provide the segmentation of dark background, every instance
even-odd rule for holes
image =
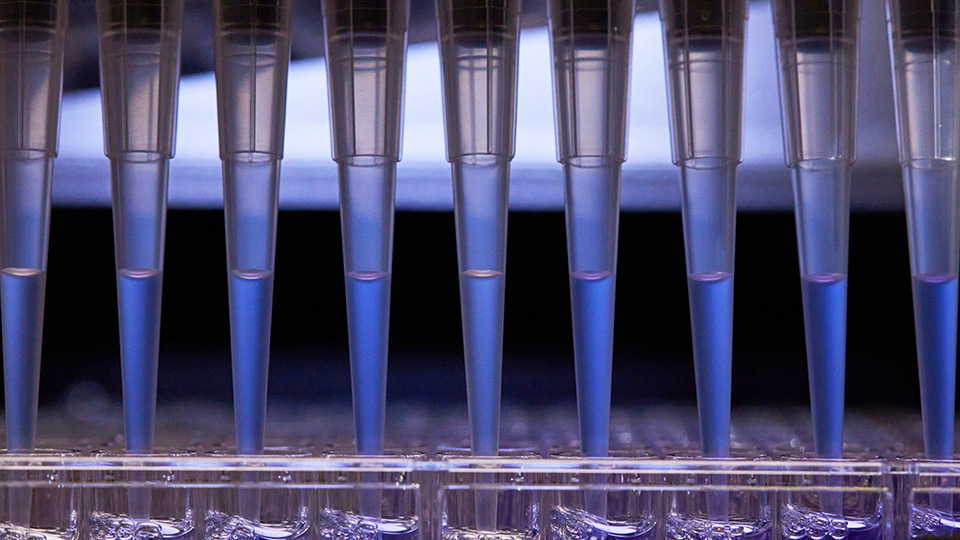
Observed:
[[[695,401],[695,395],[680,216],[676,213],[623,213],[621,220],[613,405]],[[333,212],[285,211],[279,217],[270,400],[349,404],[350,392],[339,215]],[[438,405],[465,403],[453,213],[399,212],[396,221],[389,385],[389,400]],[[111,213],[108,209],[55,209],[52,215],[41,390],[44,403],[57,403],[77,381],[93,381],[119,400],[120,379]],[[734,405],[806,404],[808,399],[801,302],[793,216],[789,213],[740,213],[738,220],[734,361]],[[847,401],[850,406],[899,405],[920,411],[905,222],[902,213],[854,213],[851,220]],[[504,400],[524,405],[574,403],[575,391],[563,213],[514,212],[510,215],[503,380]],[[164,288],[159,401],[191,398],[231,402],[231,384],[223,212],[174,210],[169,212]]]

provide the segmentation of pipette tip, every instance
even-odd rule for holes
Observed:
[[[266,410],[273,286],[273,272],[266,270],[232,270],[229,279],[231,342],[234,377],[234,402],[237,445],[238,452],[246,454],[258,454],[263,452]]]
[[[363,157],[339,163],[342,231],[344,249],[348,332],[351,367],[351,376],[357,449],[361,455],[380,455],[384,447],[384,436],[391,280],[394,196],[396,161],[378,157]]]
[[[722,159],[691,159],[681,164],[682,203],[689,302],[701,440],[704,455],[711,457],[725,457],[729,455],[734,290],[733,257],[734,253],[736,160]]]
[[[364,455],[377,455],[382,453],[384,445],[386,367],[388,346],[391,275],[385,272],[347,272],[346,287],[354,408],[358,454]]]
[[[564,164],[567,236],[577,394],[582,455],[592,457],[604,457],[608,454],[615,305],[617,240],[618,234],[621,161],[599,157],[599,159],[576,159]]]
[[[505,278],[509,160],[493,156],[471,156],[453,162],[453,172],[459,267],[462,323],[472,450],[477,456],[494,456],[498,454],[501,387]]]
[[[812,159],[797,162],[792,170],[798,247],[800,264],[804,322],[815,453],[822,458],[837,459],[842,457],[845,379],[847,293],[847,275],[850,169],[850,161],[843,159]]]
[[[957,339],[958,279],[956,275],[919,274],[913,277],[914,305],[921,390],[921,401],[925,448],[928,457],[932,459],[951,459],[953,452]]]
[[[500,394],[502,341],[504,274],[493,270],[467,270],[460,275],[463,318],[464,346],[469,398],[469,408],[473,454],[480,456],[497,456],[499,441]]]
[[[34,450],[37,418],[46,276],[46,259],[53,163],[52,155],[31,151],[3,152],[0,161],[2,166],[3,188],[2,192],[4,260],[0,280],[0,307],[2,311],[2,327],[5,403],[7,426],[7,448],[15,452],[28,452]]]
[[[12,452],[33,450],[35,442],[45,289],[46,272],[38,269],[18,268],[3,268],[0,277],[0,296],[2,300],[2,312],[5,404],[7,428],[7,447]]]
[[[159,354],[160,320],[163,272],[155,269],[122,269],[118,271],[118,288],[125,430],[127,450],[134,452],[150,452],[153,447]]]
[[[837,459],[843,456],[843,431],[846,325],[847,279],[845,274],[811,274],[803,277],[802,282],[803,305],[814,434],[814,447],[817,455],[826,458]]]
[[[611,395],[614,309],[615,305],[615,273],[607,271],[577,271],[570,275],[571,296],[572,300],[577,389],[581,440],[581,451],[584,456],[602,457],[607,455],[609,446],[610,401]]]
[[[151,452],[153,446],[156,405],[163,271],[163,257],[166,209],[168,159],[157,153],[125,153],[111,161],[114,230],[117,270],[117,284],[125,430],[127,449],[133,452]]]
[[[705,455],[711,457],[725,457],[729,456],[732,353],[733,302],[733,275],[725,272],[689,274],[688,281],[699,416],[702,447]]]

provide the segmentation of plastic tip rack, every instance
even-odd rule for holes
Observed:
[[[849,448],[841,459],[819,459],[779,438],[805,422],[768,416],[738,417],[735,444],[729,458],[706,458],[683,442],[685,430],[696,429],[688,411],[663,410],[641,418],[615,411],[615,440],[644,435],[661,448],[621,445],[605,458],[579,458],[575,442],[543,447],[561,433],[576,434],[575,420],[569,415],[548,410],[533,414],[507,410],[512,426],[527,425],[526,444],[513,435],[499,457],[470,457],[468,449],[446,446],[437,440],[405,450],[387,450],[382,457],[358,457],[335,446],[307,443],[302,447],[268,446],[261,455],[238,455],[220,440],[204,439],[183,450],[159,450],[149,456],[127,453],[110,444],[81,451],[41,450],[28,454],[0,455],[0,527],[7,534],[22,534],[24,538],[117,540],[187,537],[198,533],[207,539],[369,538],[446,540],[483,537],[505,540],[546,537],[558,540],[612,537],[679,540],[778,538],[809,539],[952,537],[958,531],[960,461],[926,461]],[[917,442],[888,422],[883,431],[863,429],[883,423],[873,415],[854,418],[851,431],[878,438],[868,442],[875,446],[887,437]],[[450,423],[425,412],[405,411],[433,427],[419,436],[449,432]],[[483,501],[496,505],[496,523],[478,527]],[[162,439],[182,437],[183,428],[171,432],[171,417],[161,414]],[[350,439],[352,430],[346,426],[328,440]],[[280,419],[282,425],[308,428],[302,420]],[[192,427],[223,420],[214,412]]]

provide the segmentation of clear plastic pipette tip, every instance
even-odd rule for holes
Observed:
[[[704,454],[710,457],[729,456],[730,434],[735,228],[735,186],[741,151],[741,121],[746,4],[744,0],[662,0],[660,5],[666,56],[673,162],[680,167],[684,240],[701,443]]]
[[[119,314],[120,346],[123,387],[125,438],[128,451],[146,453],[153,451],[160,336],[164,241],[168,160],[154,154],[148,159],[121,157],[112,161],[113,203]]]
[[[509,174],[509,162],[494,160],[491,164],[476,166],[454,166],[454,176],[459,252],[461,306],[472,452],[477,456],[497,456],[499,452],[500,412],[504,307],[507,185]],[[497,531],[498,489],[479,489],[474,497],[478,531]],[[486,263],[474,265],[469,262]]]
[[[1,156],[3,171],[2,213],[4,238],[0,242],[3,248],[3,266],[0,276],[0,305],[2,309],[5,406],[7,426],[7,447],[12,451],[30,451],[34,450],[37,416],[46,276],[46,255],[49,224],[50,192],[53,168],[53,157],[37,152],[4,152]]]
[[[357,450],[360,455],[380,455],[384,448],[384,438],[391,279],[389,257],[383,254],[392,248],[394,189],[396,163],[388,160],[376,159],[355,164],[340,164],[341,192],[341,215],[344,252],[348,262],[345,275],[351,375],[355,421]]]
[[[960,114],[956,108],[960,99],[957,69],[959,55],[957,6],[955,2],[917,2],[902,0],[887,0],[898,126],[898,137],[906,203],[924,438],[927,457],[933,459],[951,459],[953,455],[956,388],[958,280],[960,262],[960,189],[957,164],[960,157]]]
[[[460,275],[461,310],[472,452],[478,456],[496,456],[499,450],[500,412],[505,280],[506,222],[509,160],[489,156],[483,160],[471,159],[454,163],[453,169]]]
[[[801,286],[815,452],[824,458],[841,458],[843,450],[847,293],[847,257],[849,206],[850,165],[846,160],[812,160],[798,163],[793,169],[797,237],[801,267]]]
[[[687,279],[701,442],[704,454],[713,457],[726,457],[729,453],[734,287],[733,261],[735,218],[735,195],[736,163],[728,160],[691,160],[681,166],[682,210],[688,274]]]
[[[844,401],[850,167],[854,161],[855,145],[857,37],[861,5],[859,0],[834,0],[815,10],[801,7],[789,0],[775,0],[772,5],[777,42],[786,164],[792,169],[807,358],[814,433],[814,447],[817,455],[827,458],[842,458]]]
[[[409,0],[385,0],[381,2],[360,2],[356,0],[326,0],[323,7],[332,132],[333,156],[339,167],[341,223],[347,303],[347,314],[357,451],[365,456],[383,453],[384,436],[390,293],[392,263],[394,198],[396,165],[401,156],[400,147],[403,84],[409,4]]]
[[[0,104],[0,236],[0,314],[2,329],[7,450],[10,454],[35,450],[51,197],[54,158],[57,154],[58,122],[60,113],[62,68],[68,4],[64,0],[14,1],[7,3],[4,20],[0,24]],[[33,488],[11,486],[7,496],[10,523],[30,529],[31,525]],[[24,472],[13,474],[12,480],[27,479]]]
[[[96,0],[100,42],[101,101],[103,106],[105,153],[110,160],[121,356],[126,446],[129,452],[146,453],[153,451],[157,385],[168,169],[173,154],[179,74],[180,28],[183,8],[181,0]]]
[[[53,162],[57,153],[58,123],[60,113],[62,68],[68,4],[62,0],[12,0],[5,5],[4,18],[0,23],[0,104],[0,178],[0,308],[2,312],[4,381],[7,447],[10,452],[29,452],[35,448],[50,208]],[[29,522],[30,496],[28,491],[11,497],[24,497],[27,501],[21,505]]]
[[[558,159],[563,164],[568,262],[570,283],[581,454],[592,457],[606,456],[609,448],[612,365],[621,169],[626,157],[627,102],[632,31],[636,5],[632,0],[612,0],[587,3],[568,0],[549,0],[548,7],[553,64]],[[606,515],[598,507],[598,515]]]
[[[224,198],[235,426],[238,454],[263,454],[265,436],[279,189],[281,160],[283,154],[287,75],[290,55],[291,2],[287,0],[216,0],[214,4],[215,26],[214,54]],[[260,489],[244,488],[239,491],[241,516],[256,522],[259,518]]]
[[[564,167],[567,189],[567,229],[570,264],[570,285],[581,454],[591,457],[603,457],[607,455],[609,446],[613,343],[616,281],[616,246],[619,212],[620,163],[601,159],[590,166],[568,165]]]
[[[223,169],[227,247],[229,307],[234,404],[237,451],[242,454],[259,454],[264,452],[274,277],[274,267],[280,169],[280,159],[269,153],[235,153],[223,160]]]
[[[903,171],[906,195],[911,255],[913,302],[921,396],[922,419],[926,454],[930,459],[951,459],[953,455],[956,382],[958,280],[955,263],[958,215],[958,170],[956,162],[936,161],[928,164],[919,163],[905,166]]]
[[[34,447],[38,398],[46,272],[42,270],[29,268],[8,267],[3,269],[0,278],[0,300],[2,304],[3,343],[6,418],[7,426],[7,446],[10,451],[31,451]]]
[[[501,388],[508,201],[510,162],[514,154],[516,95],[520,0],[439,0],[437,4],[438,32],[440,36],[448,162],[452,163],[464,353],[472,453],[476,456],[497,456],[499,452]],[[497,532],[498,489],[492,487],[475,491],[476,530]],[[493,475],[480,474],[477,482],[493,483]]]

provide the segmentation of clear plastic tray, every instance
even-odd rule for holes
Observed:
[[[4,540],[41,540],[45,539],[144,540],[163,538],[189,538],[217,540],[290,539],[371,540],[577,540],[627,538],[641,540],[894,539],[938,535],[957,522],[960,496],[960,462],[889,461],[858,456],[842,460],[817,460],[800,457],[772,460],[760,451],[744,452],[730,459],[702,459],[686,453],[662,457],[644,453],[600,459],[579,459],[561,452],[545,459],[533,450],[494,459],[450,455],[431,459],[415,450],[384,457],[359,457],[333,451],[315,452],[280,447],[260,456],[237,456],[224,449],[212,452],[180,451],[148,456],[106,452],[41,451],[30,455],[0,455],[0,537]]]

